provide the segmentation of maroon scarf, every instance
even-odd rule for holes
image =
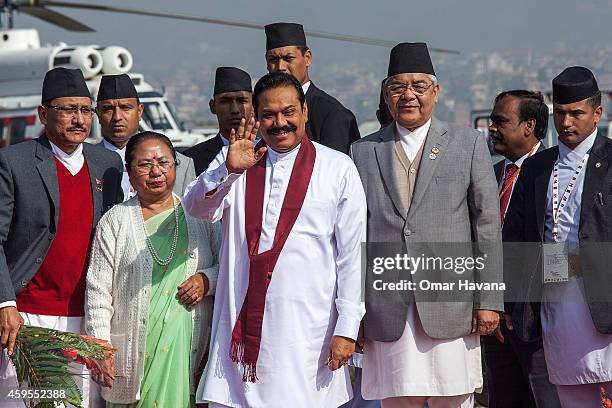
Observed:
[[[266,295],[274,269],[284,245],[302,207],[315,163],[316,151],[311,141],[304,134],[292,171],[276,229],[272,248],[264,252],[257,254],[262,227],[264,193],[267,153],[252,167],[247,170],[246,177],[245,212],[245,226],[249,257],[249,286],[238,318],[232,332],[230,355],[231,361],[240,363],[244,367],[243,381],[257,382],[256,367],[259,353]]]

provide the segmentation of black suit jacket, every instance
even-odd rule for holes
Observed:
[[[308,122],[306,128],[306,132],[310,140],[314,141],[341,152],[348,154],[350,145],[355,141],[360,139],[359,131],[356,120],[352,112],[346,108],[338,101],[334,98],[318,88],[311,82],[306,93],[306,99],[308,107]]]
[[[599,134],[595,141],[585,169],[585,177],[581,201],[579,233],[580,249],[580,262],[586,298],[595,327],[601,333],[612,334],[612,273],[609,268],[612,263],[612,180],[612,141]],[[525,242],[541,244],[544,240],[545,214],[547,202],[547,192],[551,173],[558,156],[558,147],[556,146],[535,155],[524,162],[511,199],[504,223],[503,236],[505,242]],[[541,336],[540,305],[536,300],[541,299],[542,287],[542,274],[541,251],[528,251],[518,254],[506,250],[504,271],[516,271],[521,274],[515,279],[510,279],[513,284],[511,289],[518,299],[530,300],[530,302],[507,304],[507,312],[512,314],[514,326],[518,336],[525,341],[535,340]],[[517,267],[518,261],[522,267]]]
[[[54,239],[58,224],[60,199],[57,170],[54,158],[48,138],[43,135],[39,138],[0,149],[0,302],[15,300],[16,296],[32,279],[40,267]],[[121,182],[123,166],[118,155],[100,146],[83,143],[83,152],[90,177],[93,206],[92,236],[96,225],[102,215],[122,198]]]
[[[221,150],[224,144],[220,132],[216,136],[204,142],[202,142],[191,147],[183,152],[184,155],[193,159],[195,166],[196,177],[203,173]]]

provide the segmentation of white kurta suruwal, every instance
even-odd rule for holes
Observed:
[[[207,369],[200,383],[196,397],[198,401],[210,401],[223,406],[256,408],[295,407],[337,407],[352,397],[347,367],[332,372],[326,365],[332,334],[355,339],[364,310],[361,298],[361,244],[365,239],[365,223],[366,215],[365,196],[356,168],[347,156],[315,143],[316,158],[312,175],[301,211],[282,250],[266,295],[260,350],[257,366],[257,383],[243,382],[241,368],[229,358],[231,335],[248,287],[249,275],[249,262],[245,232],[245,203],[246,173],[228,175],[226,166],[212,167],[189,186],[184,201],[184,208],[191,215],[213,221],[223,220],[223,240],[220,253],[220,268],[214,310],[211,344]],[[268,250],[272,244],[284,197],[299,147],[289,152],[280,154],[268,148],[260,252]],[[205,194],[216,189],[211,196]]]
[[[612,381],[612,335],[599,333],[595,327],[585,297],[582,277],[571,276],[567,282],[544,284],[544,297],[541,310],[544,349],[550,380],[555,385],[574,385],[605,382]],[[581,201],[586,172],[584,168],[577,177],[575,187],[559,216],[557,242],[567,242],[569,253],[577,254],[578,250]],[[572,150],[562,143],[559,144],[559,192],[564,191],[580,162],[589,155],[598,133],[596,129],[589,137]],[[552,174],[548,186],[545,226],[545,242],[555,242],[552,236],[553,223],[552,186]]]

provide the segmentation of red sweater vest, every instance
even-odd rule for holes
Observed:
[[[56,316],[84,316],[84,298],[93,220],[93,202],[89,173],[86,163],[74,177],[56,157],[60,202],[57,232],[41,266],[33,278],[17,297],[17,307],[20,312]]]

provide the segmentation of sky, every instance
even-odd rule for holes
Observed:
[[[544,52],[560,45],[572,47],[590,47],[608,43],[612,35],[612,0],[432,0],[415,2],[411,0],[318,0],[302,1],[264,0],[165,0],[97,0],[99,4],[193,15],[244,20],[263,24],[280,21],[300,22],[308,29],[384,39],[395,42],[410,41],[424,41],[433,47],[454,49],[461,52],[530,49]],[[15,16],[16,27],[39,29],[42,44],[64,42],[74,45],[94,44],[123,46],[130,50],[135,58],[133,71],[146,73],[167,72],[175,66],[196,65],[232,65],[244,68],[255,78],[265,73],[265,37],[263,31],[165,19],[92,11],[54,8],[98,30],[92,34],[72,33],[22,14]],[[361,59],[380,62],[377,75],[384,75],[389,49],[366,45],[357,45],[336,41],[310,38],[308,42],[315,55],[311,72],[316,74],[323,63],[357,62]],[[434,54],[434,65],[438,57]]]
[[[459,51],[521,49],[528,48],[545,49],[559,43],[577,46],[609,41],[611,32],[612,0],[432,0],[416,2],[409,0],[315,0],[305,1],[261,0],[175,0],[171,2],[158,0],[135,1],[99,0],[100,4],[214,17],[220,17],[264,23],[279,21],[296,21],[311,29],[380,38],[392,41],[426,41],[432,46],[455,49]],[[70,33],[21,14],[16,16],[17,26],[39,28],[43,42],[96,43],[125,45],[130,49],[139,49],[138,54],[147,61],[161,57],[173,57],[186,58],[194,47],[200,49],[231,49],[235,60],[253,52],[263,54],[265,42],[263,33],[246,29],[225,27],[201,23],[166,20],[157,18],[55,8],[90,25],[98,31],[92,34],[80,34]],[[349,45],[335,41],[310,39],[310,46],[322,55],[362,55],[369,58],[387,57],[389,51],[377,47],[361,45]]]

